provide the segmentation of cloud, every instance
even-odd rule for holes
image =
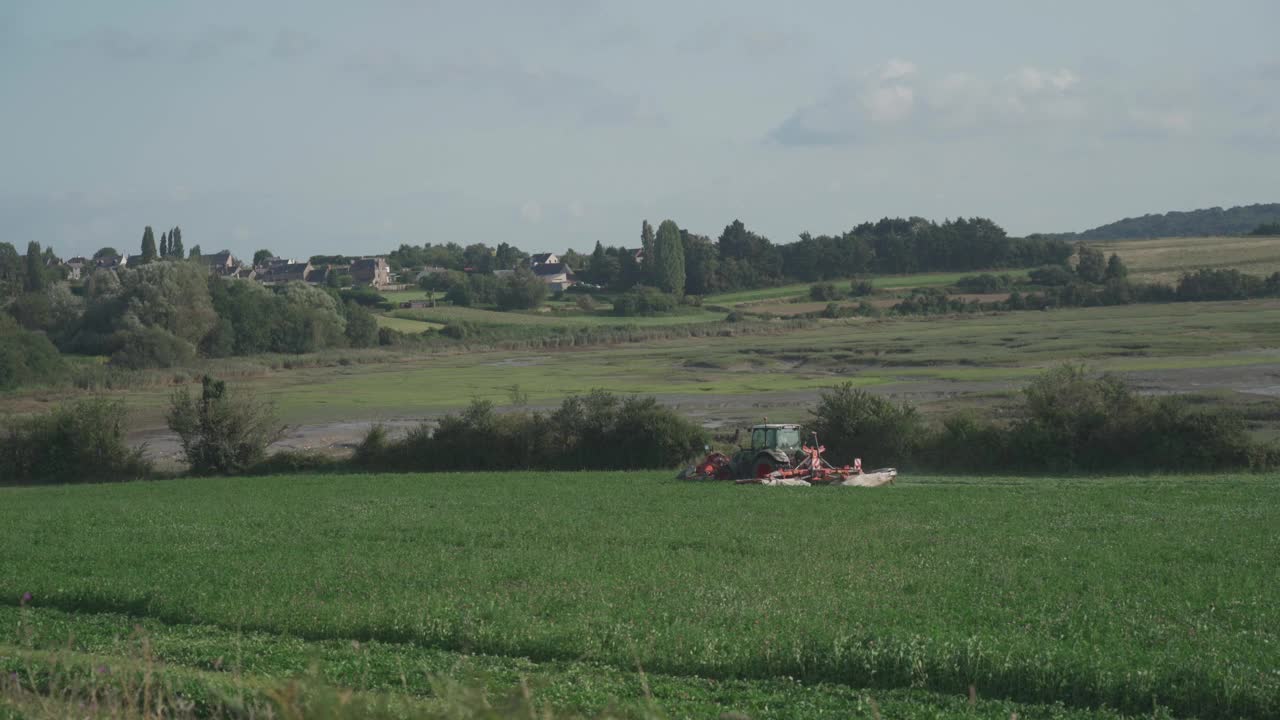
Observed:
[[[575,199],[568,202],[566,209],[570,217],[577,219],[582,218],[586,216],[586,209],[584,203],[580,200]]]
[[[495,59],[451,60],[420,63],[398,51],[380,48],[367,51],[350,59],[346,69],[371,87],[388,92],[423,91],[459,91],[465,98],[496,104],[511,110],[557,118],[568,115],[585,126],[649,126],[666,124],[663,116],[649,100],[617,92],[589,78],[553,69],[537,68]]]
[[[543,214],[543,209],[540,203],[534,200],[527,200],[520,208],[519,213],[522,220],[528,223],[535,224],[541,221]]]
[[[673,44],[675,49],[684,52],[700,54],[725,53],[735,57],[752,59],[769,58],[804,47],[809,38],[805,32],[777,26],[761,24],[742,18],[725,17],[714,21],[703,23],[677,37]]]
[[[1119,106],[1133,109],[1120,113],[1099,93],[1085,86],[1080,76],[1072,69],[1025,66],[992,78],[958,71],[936,75],[924,73],[910,60],[893,59],[841,81],[818,100],[795,110],[768,135],[770,141],[789,146],[834,145],[894,138],[917,140],[994,133],[1027,132],[1080,127],[1087,122],[1101,122],[1100,127],[1133,127],[1140,123],[1163,132],[1183,132],[1191,122],[1188,115],[1175,110],[1152,115],[1146,107],[1120,101]]]
[[[286,60],[297,58],[312,53],[319,45],[314,37],[304,32],[288,28],[278,30],[272,42],[271,54],[275,59]]]
[[[203,28],[199,31],[181,36],[162,35],[150,36],[115,27],[101,27],[79,36],[72,41],[72,45],[114,62],[134,62],[157,61],[192,63],[203,62],[223,56],[240,48],[250,46],[255,40],[255,34],[245,27],[237,26]]]

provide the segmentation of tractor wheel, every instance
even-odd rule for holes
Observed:
[[[762,479],[767,477],[777,469],[776,461],[772,458],[766,455],[761,455],[756,458],[752,467],[752,475],[757,479]]]

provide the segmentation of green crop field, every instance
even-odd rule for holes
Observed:
[[[733,710],[755,717],[872,717],[872,699],[887,717],[1018,717],[1173,716],[1272,718],[1280,714],[1280,603],[1280,484],[1270,476],[1077,479],[912,477],[880,490],[793,489],[678,483],[663,473],[509,473],[499,474],[248,478],[0,490],[0,599],[0,666],[35,678],[53,662],[96,668],[98,679],[127,671],[143,648],[161,676],[208,687],[236,681],[257,688],[292,677],[427,702],[450,680],[506,693],[526,679],[534,698],[571,712],[656,708],[670,717],[706,717]]]

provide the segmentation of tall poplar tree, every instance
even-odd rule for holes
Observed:
[[[679,227],[673,220],[665,220],[660,224],[654,244],[653,261],[650,265],[654,271],[654,281],[657,287],[668,293],[681,294],[685,286],[685,269],[683,244]]]
[[[23,283],[24,289],[28,292],[40,291],[44,289],[46,282],[41,246],[38,242],[32,241],[28,245],[25,261],[25,275]]]
[[[169,248],[171,256],[177,259],[182,259],[185,257],[180,227],[176,226],[169,232]]]
[[[159,248],[159,257],[163,259],[167,258],[170,254],[168,234],[162,232]]]
[[[146,226],[144,232],[141,244],[141,263],[146,264],[155,261],[158,254],[156,242],[151,226]]]
[[[654,255],[655,247],[655,241],[653,228],[646,219],[642,221],[641,247],[642,255],[640,266],[641,282],[647,284],[655,283],[655,259]]]

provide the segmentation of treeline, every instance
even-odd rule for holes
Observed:
[[[1128,218],[1077,233],[1066,233],[1052,236],[1067,239],[1093,241],[1134,239],[1166,237],[1195,237],[1221,235],[1237,235],[1249,233],[1261,225],[1280,223],[1280,203],[1270,203],[1231,207],[1225,210],[1219,207],[1187,211],[1177,211],[1160,214],[1150,214],[1135,218]]]
[[[597,244],[578,276],[601,287],[624,290],[639,284],[695,295],[872,274],[897,274],[939,271],[959,271],[986,268],[1021,268],[1064,263],[1073,255],[1073,246],[1061,240],[1046,238],[1013,238],[992,221],[981,218],[949,220],[940,224],[920,218],[884,219],[875,223],[864,223],[843,234],[813,236],[806,233],[793,243],[777,245],[734,220],[715,240],[677,228],[679,243],[661,244],[646,222],[642,227],[640,258],[637,262],[634,251]]]
[[[1235,412],[1204,409],[1183,396],[1146,397],[1116,376],[1094,376],[1082,365],[1065,365],[1050,370],[1031,381],[1008,412],[1012,417],[1007,421],[993,420],[990,414],[959,413],[931,426],[912,405],[894,403],[847,383],[824,393],[808,427],[817,432],[832,462],[841,465],[859,456],[874,464],[949,472],[1030,472],[1034,473],[1264,470],[1280,465],[1280,448],[1253,440],[1243,417]]]
[[[302,353],[337,347],[366,347],[378,344],[379,336],[375,317],[359,302],[368,300],[366,292],[316,287],[296,282],[270,289],[258,283],[225,280],[195,262],[159,261],[89,274],[78,295],[64,282],[19,295],[6,310],[20,328],[0,324],[0,334],[21,337],[24,344],[38,350],[44,346],[21,332],[41,334],[63,352],[109,357],[112,365],[132,369],[180,366],[199,356],[212,358],[268,352]]]

